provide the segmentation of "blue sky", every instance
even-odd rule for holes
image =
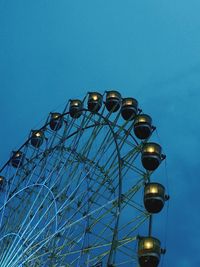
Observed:
[[[15,149],[23,143],[31,129],[42,125],[49,112],[65,104],[69,98],[84,97],[87,91],[98,90],[102,92],[107,89],[112,88],[118,89],[124,96],[132,96],[138,99],[141,108],[152,116],[157,129],[167,157],[167,166],[171,198],[169,214],[169,223],[167,231],[168,241],[167,252],[163,266],[191,267],[200,265],[199,249],[200,221],[198,198],[199,193],[198,152],[199,147],[200,77],[200,32],[200,2],[196,0],[141,1],[126,0],[122,1],[118,0],[61,0],[57,1],[49,0],[16,0],[0,0],[0,88],[1,102],[0,106],[1,118],[1,147],[0,160],[1,166],[8,159],[11,150]]]

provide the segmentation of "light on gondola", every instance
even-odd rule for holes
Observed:
[[[149,183],[145,185],[144,192],[144,205],[146,210],[150,213],[157,213],[161,211],[164,205],[165,201],[165,190],[164,186],[158,183]]]
[[[102,95],[96,92],[91,92],[90,94],[89,92],[88,103],[88,110],[90,110],[92,112],[98,112],[100,109],[102,105],[102,99],[103,99]]]
[[[161,249],[160,245],[160,241],[156,238],[148,236],[149,237],[143,237],[139,239],[138,248],[138,258],[140,266],[141,267],[157,267],[159,263],[160,259]]]
[[[50,127],[53,131],[57,131],[58,130],[62,127],[63,122],[63,118],[60,113],[51,113],[50,122]]]
[[[17,168],[21,166],[23,162],[24,156],[22,152],[18,151],[19,152],[13,151],[12,154],[11,161],[11,165],[15,168]]]
[[[156,143],[146,143],[143,148],[142,153],[142,158],[141,156],[143,167],[147,170],[152,171],[156,169],[159,165],[164,157],[161,153],[162,149],[160,145]]]
[[[135,117],[137,113],[138,109],[138,103],[136,99],[132,98],[124,98],[122,101],[121,114],[124,120],[133,120]]]
[[[121,94],[119,92],[115,91],[108,91],[106,95],[106,102],[105,104],[108,111],[113,112],[117,112],[115,111],[119,110],[121,103]]]
[[[81,116],[83,107],[82,101],[81,101],[77,99],[73,100],[71,100],[70,103],[69,112],[71,117],[77,119],[75,118],[79,118]]]
[[[140,114],[142,115],[138,115],[134,123],[134,132],[137,138],[142,139],[146,139],[151,135],[152,129],[152,120],[150,116],[146,114]]]
[[[5,178],[4,177],[0,175],[0,190],[3,186],[5,181]]]
[[[33,132],[32,130],[31,141],[31,145],[35,147],[35,148],[39,148],[42,144],[44,139],[44,132],[40,130],[34,130]]]

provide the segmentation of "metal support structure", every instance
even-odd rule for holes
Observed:
[[[149,231],[148,235],[151,236],[152,236],[152,227],[153,215],[151,214],[149,218]]]
[[[0,206],[0,236],[5,235],[8,244],[3,246],[0,263],[1,267],[12,267],[26,265],[34,266],[34,264],[45,265],[59,264],[69,266],[112,266],[119,265],[123,267],[138,261],[133,249],[133,242],[137,240],[136,230],[148,222],[148,234],[152,237],[152,225],[153,215],[146,212],[137,197],[137,192],[142,189],[145,182],[150,182],[150,177],[152,173],[141,168],[137,160],[143,145],[148,139],[142,141],[135,138],[132,133],[134,121],[121,121],[121,112],[115,113],[106,109],[106,105],[102,106],[101,111],[94,113],[83,107],[81,111],[81,116],[77,118],[71,116],[67,110],[69,105],[67,104],[60,116],[66,122],[58,131],[50,128],[50,114],[44,125],[38,131],[42,130],[45,134],[45,142],[39,147],[31,146],[31,134],[26,141],[16,152],[23,152],[25,156],[23,164],[16,169],[12,169],[11,157],[0,170],[5,173],[8,182],[5,192],[5,199]],[[122,213],[133,214],[132,218],[125,222]],[[16,229],[17,236],[7,238],[6,233],[10,231],[14,233]],[[87,96],[82,101],[83,105]],[[138,115],[142,112],[139,108]]]

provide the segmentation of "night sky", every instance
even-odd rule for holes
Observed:
[[[1,146],[0,161],[1,166],[9,158],[11,151],[18,148],[26,139],[31,129],[38,128],[43,125],[49,112],[64,106],[70,98],[83,98],[89,90],[102,92],[112,88],[120,91],[123,97],[131,96],[137,99],[141,108],[147,113],[151,115],[157,128],[159,139],[167,156],[166,167],[163,177],[156,178],[166,185],[168,179],[170,198],[167,233],[167,252],[162,267],[192,267],[200,266],[199,242],[200,233],[199,194],[199,176],[198,167],[200,146],[199,141],[200,125],[199,121],[200,105],[200,33],[199,0],[158,0],[97,0],[33,0],[0,0],[0,113],[1,123],[0,142]],[[165,224],[162,219],[160,223],[162,228]]]

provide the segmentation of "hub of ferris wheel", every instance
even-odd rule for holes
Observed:
[[[97,92],[90,92],[84,100],[74,99],[69,101],[68,109],[62,113],[56,112],[51,113],[45,125],[41,128],[37,130],[32,130],[28,139],[23,146],[30,144],[35,150],[39,150],[44,144],[46,139],[45,132],[48,127],[53,132],[58,132],[62,127],[68,123],[65,118],[66,115],[71,117],[74,122],[83,116],[85,112],[90,112],[92,116],[98,114],[99,118],[103,118],[105,123],[111,127],[117,125],[108,118],[114,114],[119,114],[126,124],[131,123],[129,130],[124,131],[125,136],[135,134],[134,140],[136,140],[141,158],[141,163],[146,172],[143,181],[143,205],[149,218],[148,231],[148,235],[143,236],[137,235],[137,258],[140,267],[158,267],[161,256],[165,251],[161,246],[159,239],[152,235],[152,216],[162,211],[165,204],[169,197],[165,192],[165,188],[161,183],[150,181],[150,176],[159,166],[166,156],[162,152],[161,146],[157,143],[148,141],[155,129],[152,123],[152,119],[148,114],[143,114],[141,109],[138,108],[138,101],[132,97],[122,98],[121,94],[117,91],[106,91],[104,95]],[[26,157],[22,149],[13,152],[9,160],[0,171],[3,172],[7,165],[18,170],[29,161]],[[115,225],[115,229],[113,229],[113,236],[110,245],[110,252],[107,256],[107,261],[106,266],[119,266],[114,260],[114,255],[120,244],[118,240],[118,230],[119,222],[118,218]],[[126,198],[126,194],[120,194],[115,202],[118,210],[116,214],[120,213],[122,204]],[[0,178],[0,186],[2,192],[8,182],[3,175]],[[103,266],[101,260],[89,266],[99,267]],[[8,266],[12,267],[17,266],[14,261]],[[118,187],[122,186],[122,181],[119,181]],[[81,201],[76,205],[81,206]],[[86,233],[90,231],[88,226]],[[88,104],[84,107],[86,100]],[[107,110],[107,114],[105,117],[105,110]],[[98,126],[97,120],[94,124]],[[83,253],[87,252],[85,248]],[[74,265],[65,265],[69,267]],[[138,140],[141,142],[139,146]],[[122,162],[122,158],[118,158]],[[86,211],[83,216],[88,213]],[[75,266],[79,266],[77,262]],[[116,133],[113,134],[116,138]]]

